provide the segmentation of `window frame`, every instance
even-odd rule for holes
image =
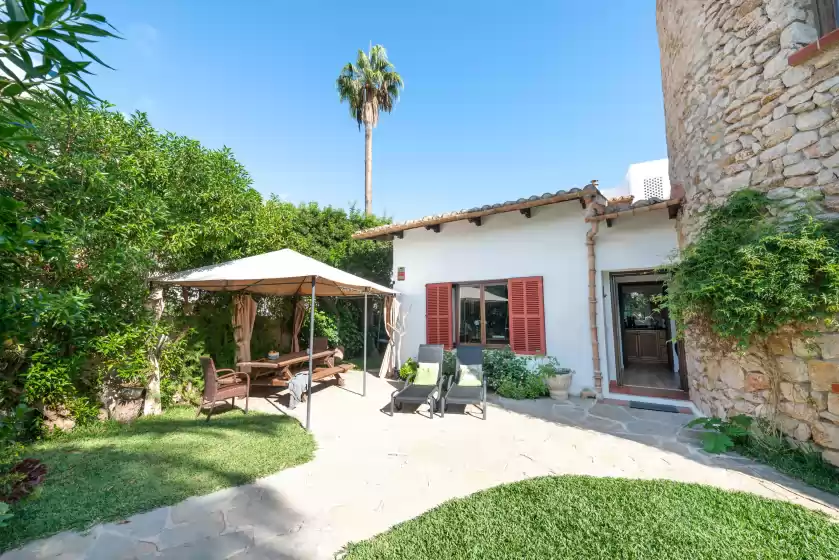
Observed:
[[[510,346],[511,342],[509,333],[510,327],[509,293],[508,296],[508,342],[505,344],[487,344],[486,339],[487,334],[486,330],[485,289],[485,285],[505,285],[509,286],[509,280],[514,278],[501,279],[474,281],[467,281],[451,282],[454,291],[453,306],[453,311],[455,326],[454,346],[480,346],[491,349],[502,349]],[[460,286],[479,286],[480,292],[481,338],[481,343],[474,343],[460,342],[460,334],[461,324],[460,317],[461,313],[460,298]]]

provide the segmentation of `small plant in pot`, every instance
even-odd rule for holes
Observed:
[[[555,357],[546,357],[537,367],[538,374],[543,377],[549,389],[550,397],[556,400],[567,400],[568,396],[568,392],[573,378],[573,371],[568,368],[562,368]]]

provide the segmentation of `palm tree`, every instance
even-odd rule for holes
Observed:
[[[357,122],[360,130],[362,123],[365,128],[365,214],[372,215],[372,129],[377,126],[379,111],[391,112],[395,103],[398,99],[400,90],[403,86],[403,80],[388,60],[385,48],[379,44],[371,47],[369,54],[359,49],[356,64],[349,63],[344,66],[336,82],[341,102],[348,101],[350,114]]]

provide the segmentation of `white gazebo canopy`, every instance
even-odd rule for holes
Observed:
[[[268,253],[175,273],[149,278],[150,282],[160,285],[173,285],[213,291],[226,291],[283,296],[308,295],[313,299],[318,296],[364,296],[364,328],[363,385],[362,396],[366,395],[367,319],[367,294],[391,296],[398,292],[325,264],[289,249],[284,249]],[[314,305],[310,305],[310,312],[308,392],[306,430],[310,427],[312,395],[312,351],[314,339]],[[250,354],[249,348],[255,314],[255,306],[248,296],[251,309],[242,313],[250,318],[242,319],[234,312],[234,331],[242,323],[246,323],[242,343],[247,345],[248,361]]]
[[[153,283],[193,287],[210,291],[241,291],[259,294],[284,296],[299,295],[312,295],[313,278],[316,296],[357,296],[365,293],[387,295],[397,294],[393,290],[323,263],[289,249],[281,250],[209,266],[159,276],[150,279]]]

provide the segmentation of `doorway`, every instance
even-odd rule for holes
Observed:
[[[614,392],[644,396],[688,399],[684,354],[680,344],[673,341],[676,325],[670,318],[666,308],[660,307],[658,298],[666,293],[666,283],[650,273],[647,278],[642,274],[634,273],[630,275],[612,274],[613,331],[615,338],[615,359],[616,379],[610,382],[610,391]]]

